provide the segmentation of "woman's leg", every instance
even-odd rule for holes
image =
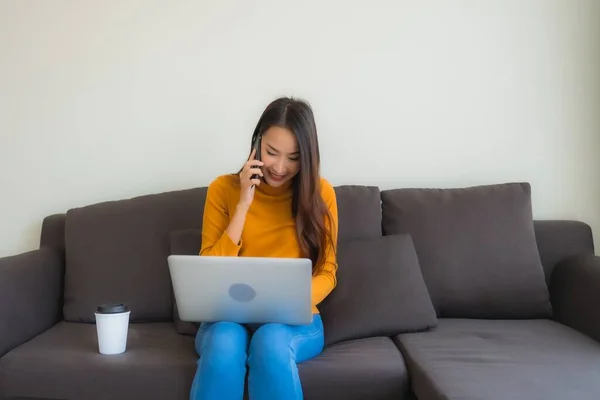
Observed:
[[[323,349],[324,344],[323,327],[320,315],[315,314],[311,324],[303,326],[291,326],[279,324],[266,324],[257,329],[251,340],[248,360],[249,368],[248,389],[251,400],[275,400],[279,399],[292,400],[299,400],[303,398],[301,383],[299,378],[297,364],[317,356]]]
[[[200,356],[197,365],[197,369],[190,393],[190,400],[234,400],[239,400],[243,398],[246,370],[248,335],[246,328],[239,324],[230,322],[217,322],[215,323],[203,323],[196,336],[196,350]]]

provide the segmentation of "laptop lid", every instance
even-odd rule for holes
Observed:
[[[281,323],[293,325],[309,324],[312,320],[311,293],[312,271],[312,263],[310,259],[300,258],[223,257],[219,256],[172,255],[167,258],[180,319],[184,321],[199,322],[231,321],[241,323]]]

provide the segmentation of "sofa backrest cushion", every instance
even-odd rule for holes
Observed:
[[[172,321],[172,288],[167,261],[170,251],[169,236],[171,231],[201,227],[206,191],[205,187],[144,196],[126,200],[107,202],[69,210],[67,214],[65,229],[66,257],[64,316],[67,321],[84,322],[93,322],[95,309],[100,303],[126,302],[131,310],[131,322],[158,321]]]
[[[458,318],[542,318],[551,316],[549,296],[537,247],[532,216],[531,189],[528,183],[509,183],[457,189],[395,189],[382,192],[383,232],[387,234],[410,233],[413,238],[424,277],[439,317]]]
[[[326,346],[343,341],[376,336],[391,336],[403,333],[422,331],[437,326],[437,317],[421,272],[416,252],[410,235],[404,234],[350,241],[340,244],[338,252],[338,260],[337,285],[332,292],[319,306],[323,320]]]
[[[342,243],[349,240],[382,237],[381,220],[381,197],[379,188],[372,186],[348,185],[343,185],[334,187],[338,207],[339,233],[338,242]]]

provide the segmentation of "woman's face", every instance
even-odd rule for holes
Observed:
[[[261,147],[261,158],[264,164],[262,168],[265,182],[272,187],[280,187],[292,179],[299,172],[300,166],[300,154],[296,137],[290,130],[281,127],[273,126],[263,133]]]

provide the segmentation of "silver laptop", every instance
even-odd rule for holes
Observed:
[[[183,255],[172,255],[167,258],[180,319],[184,321],[201,322],[228,321],[242,323],[280,323],[292,325],[304,325],[312,322],[311,294],[312,264],[311,259],[301,258],[286,258],[234,257]]]

